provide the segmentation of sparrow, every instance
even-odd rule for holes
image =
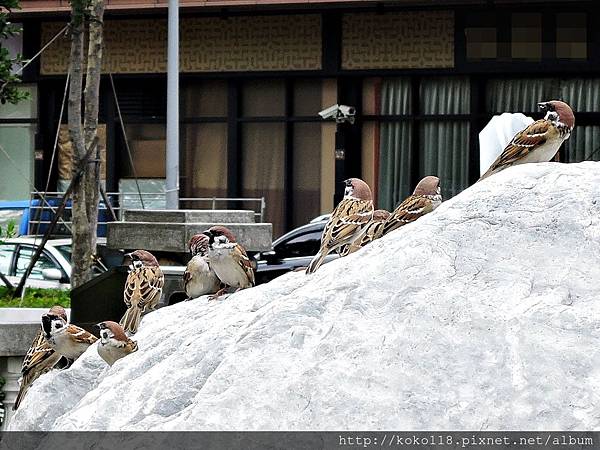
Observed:
[[[85,352],[90,345],[96,342],[97,338],[87,331],[75,325],[67,323],[63,316],[53,313],[47,313],[42,316],[42,327],[45,340],[55,352],[72,361],[76,360],[80,356]]]
[[[514,165],[529,163],[548,162],[554,157],[563,142],[569,138],[574,126],[575,121],[573,112],[569,105],[561,101],[554,100],[537,104],[539,108],[548,111],[543,119],[536,121],[515,135],[511,141],[486,172],[479,180],[485,179],[491,175]]]
[[[379,209],[374,211],[372,220],[363,228],[351,244],[347,245],[339,252],[342,257],[354,252],[368,244],[374,240],[380,238],[383,234],[384,225],[386,220],[390,215],[390,211]]]
[[[138,350],[138,346],[137,343],[126,336],[123,329],[118,323],[111,321],[104,321],[95,326],[99,328],[100,334],[100,341],[97,347],[98,354],[106,361],[109,366],[111,366],[118,360]]]
[[[431,212],[441,204],[442,200],[440,181],[438,177],[432,176],[426,176],[417,185],[413,193],[398,205],[397,207],[386,220],[383,226],[382,236],[402,226],[412,222],[424,215]]]
[[[49,371],[58,363],[62,356],[53,349],[44,337],[43,331],[40,325],[40,328],[35,336],[22,364],[21,375],[19,382],[20,387],[12,410],[17,410],[22,400],[33,382],[41,375]],[[63,320],[65,325],[67,322],[66,310],[62,307],[57,305],[51,308],[48,313],[55,315]]]
[[[361,231],[372,219],[374,210],[371,191],[368,185],[363,180],[356,178],[351,178],[343,182],[346,184],[344,197],[334,210],[324,229],[321,239],[321,246],[319,251],[314,257],[306,270],[307,274],[314,273],[320,266],[328,254],[334,251],[342,252],[347,244],[351,244]]]
[[[142,314],[150,311],[154,309],[160,300],[164,283],[164,276],[156,259],[151,253],[144,250],[137,250],[124,256],[131,259],[132,263],[129,267],[129,271],[124,290],[124,300],[127,310],[119,323],[123,327],[125,331],[135,335],[138,329]]]
[[[208,241],[209,247],[207,255],[209,264],[218,278],[226,287],[218,291],[212,298],[216,298],[226,292],[227,286],[237,288],[236,292],[242,289],[246,289],[255,285],[255,278],[253,266],[244,248],[237,242],[235,237],[229,229],[223,226],[214,226],[202,233],[208,237]]]
[[[215,294],[219,289],[221,284],[219,279],[212,268],[210,267],[207,255],[209,248],[209,236],[200,233],[193,236],[190,240],[188,244],[192,257],[188,263],[183,276],[184,286],[185,291],[189,299],[196,298],[206,294]]]

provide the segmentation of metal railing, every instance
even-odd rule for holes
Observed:
[[[165,194],[153,192],[113,192],[105,194],[110,203],[110,208],[101,200],[99,204],[98,236],[106,236],[106,224],[113,221],[112,210],[119,221],[123,219],[123,211],[130,209],[142,209],[142,199],[146,210],[159,209],[166,209]],[[265,218],[266,203],[264,197],[258,198],[197,197],[180,198],[180,206],[185,205],[187,209],[203,209],[207,210],[228,209],[243,209],[252,210],[256,221],[263,222]],[[31,192],[28,223],[28,234],[32,235],[44,233],[47,225],[51,223],[55,212],[63,198],[65,192]],[[72,200],[69,200],[53,234],[58,235],[71,235]]]

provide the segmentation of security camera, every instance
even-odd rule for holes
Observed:
[[[353,106],[341,105],[336,104],[319,112],[322,119],[332,119],[339,123],[347,122],[354,123],[356,110]]]

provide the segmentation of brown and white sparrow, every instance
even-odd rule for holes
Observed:
[[[383,235],[384,225],[386,220],[390,215],[390,211],[379,209],[374,211],[372,220],[364,227],[350,245],[346,245],[340,252],[340,256],[345,256],[356,251],[373,241],[379,238]]]
[[[438,177],[432,176],[426,176],[417,185],[413,193],[403,201],[398,206],[385,221],[383,228],[383,235],[384,235],[398,228],[414,221],[437,208],[441,204],[442,200],[440,181]]]
[[[221,284],[219,279],[214,271],[210,266],[207,254],[209,249],[209,237],[201,233],[193,236],[188,243],[192,257],[188,263],[183,276],[184,286],[185,291],[189,299],[197,298],[203,295],[216,293],[219,289]]]
[[[52,369],[58,363],[62,356],[53,349],[44,337],[43,331],[41,325],[23,361],[21,371],[21,376],[19,380],[19,390],[15,402],[13,406],[13,410],[17,410],[28,389],[31,385],[38,377]],[[65,309],[61,306],[55,305],[48,312],[61,318],[67,324],[67,317]]]
[[[42,316],[42,327],[45,339],[52,349],[57,353],[72,361],[76,360],[80,356],[85,352],[90,345],[96,342],[97,338],[87,331],[75,325],[67,323],[63,316],[53,313],[47,313]]]
[[[123,329],[118,323],[111,321],[105,321],[96,325],[99,329],[100,337],[100,341],[97,347],[98,354],[111,366],[118,360],[138,350],[138,346],[136,342],[127,337]]]
[[[575,121],[573,112],[569,105],[561,101],[553,100],[537,104],[541,109],[547,111],[545,118],[534,122],[514,136],[512,140],[480,179],[484,179],[495,173],[514,165],[530,163],[548,162],[554,157],[563,142],[568,139],[574,127]]]
[[[324,229],[321,240],[321,245],[320,249],[311,262],[306,270],[307,274],[314,273],[320,266],[328,254],[334,251],[338,252],[343,251],[346,245],[351,244],[365,226],[371,221],[374,211],[371,191],[368,185],[363,180],[356,178],[351,178],[345,181],[346,186],[344,197],[334,210]]]
[[[133,334],[137,333],[142,314],[150,311],[154,309],[160,300],[164,283],[164,276],[156,259],[151,253],[144,250],[137,250],[126,255],[132,261],[126,281],[124,291],[124,300],[127,310],[120,321],[120,324],[126,332]]]
[[[213,269],[218,278],[224,285],[235,288],[239,290],[251,287],[255,285],[255,278],[253,266],[244,248],[237,242],[235,237],[229,229],[223,226],[214,226],[202,233],[208,237],[209,241],[209,249],[207,255],[210,267]],[[226,287],[215,294],[213,298],[220,296],[226,291]]]

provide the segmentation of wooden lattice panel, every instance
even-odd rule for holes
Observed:
[[[215,17],[207,18],[182,18],[180,28],[180,68],[182,72],[268,71],[275,70],[317,70],[321,68],[321,19],[319,14],[304,15],[236,17],[224,19]],[[167,50],[167,22],[162,19],[107,20],[105,24],[105,43],[103,73],[162,73],[166,72]],[[43,53],[41,60],[41,73],[47,75],[67,73],[70,41],[66,38],[60,38]],[[64,23],[50,22],[42,24],[42,42],[47,42],[63,27]]]
[[[454,14],[450,11],[411,11],[380,14],[372,13],[359,13],[343,14],[342,67],[345,69],[393,69],[416,68],[448,68],[454,66]]]

